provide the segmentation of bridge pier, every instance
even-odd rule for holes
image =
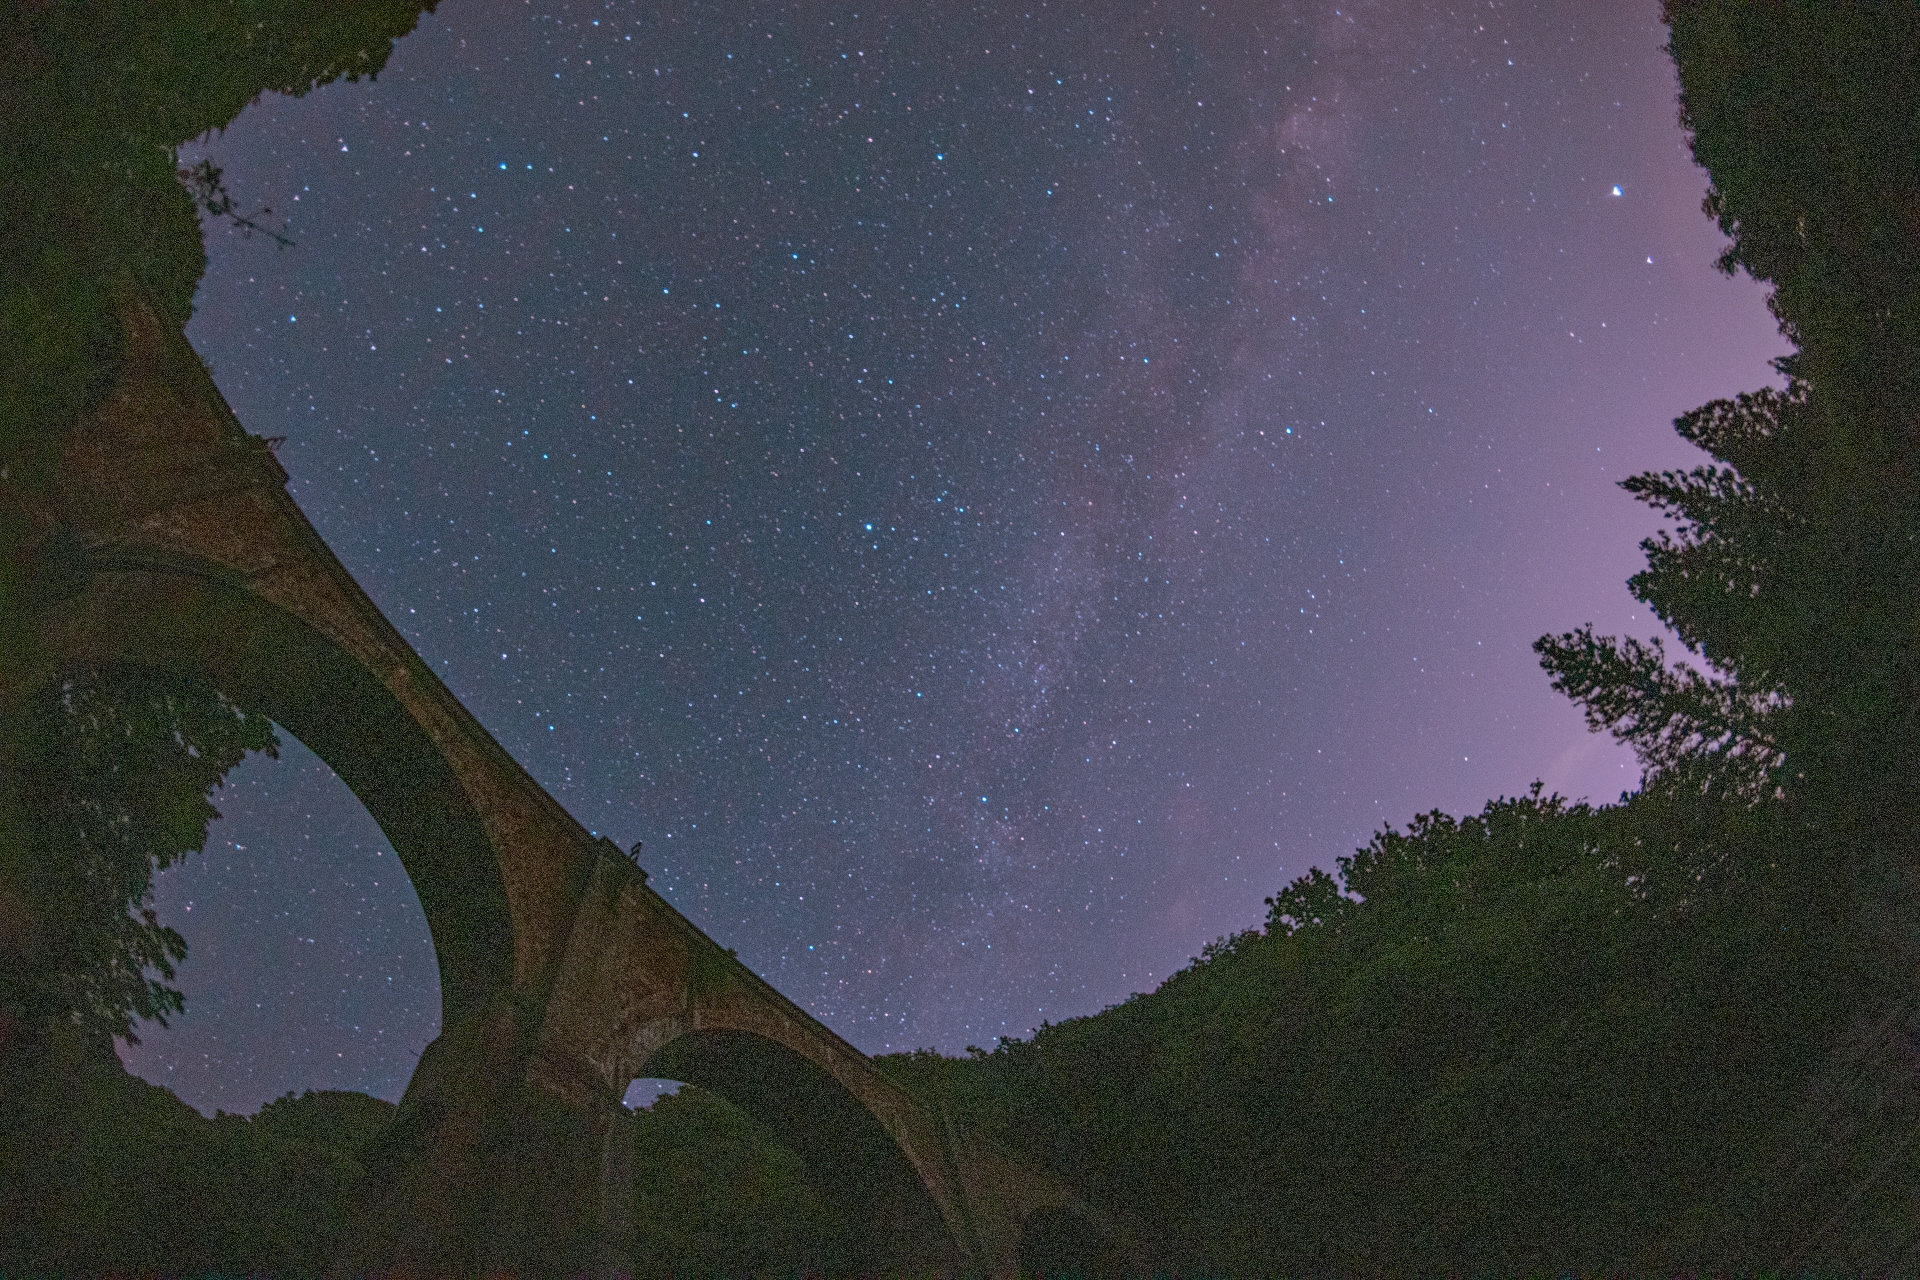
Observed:
[[[426,1049],[392,1124],[365,1159],[366,1173],[331,1273],[338,1276],[511,1274],[620,1277],[632,1274],[634,1120],[617,1098],[598,1090],[583,1101],[552,1089],[549,1074],[534,1066],[536,1038],[524,1008],[508,997],[450,1027]]]
[[[634,1159],[635,1119],[621,1106],[615,1106],[608,1116],[603,1138],[600,1177],[600,1213],[598,1239],[599,1274],[607,1280],[631,1274],[633,1254],[637,1241],[634,1211]]]
[[[331,1272],[340,1276],[493,1274],[580,1275],[605,1271],[605,1151],[617,1106],[579,1107],[526,1079],[533,1041],[524,1008],[510,997],[472,1013],[446,1029],[426,1050],[390,1126],[365,1158],[366,1171]]]

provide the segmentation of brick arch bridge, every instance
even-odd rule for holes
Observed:
[[[647,886],[646,873],[607,841],[594,839],[493,740],[374,606],[299,511],[267,443],[242,429],[186,340],[131,291],[121,301],[126,363],[108,400],[65,442],[56,488],[28,514],[37,525],[30,578],[39,646],[34,669],[0,672],[0,706],[76,665],[134,663],[198,671],[299,738],[338,773],[381,825],[418,891],[439,960],[444,1030],[424,1053],[387,1137],[375,1153],[339,1268],[342,1272],[620,1271],[629,1234],[631,1134],[618,1100],[633,1077],[660,1074],[713,1087],[771,1125],[880,1230],[872,1270],[924,1274],[1015,1274],[1023,1223],[1038,1210],[1087,1212],[1060,1182],[959,1131],[876,1070],[867,1058],[739,963]]]

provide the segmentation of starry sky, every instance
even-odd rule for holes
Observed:
[[[1634,764],[1551,691],[1528,646],[1549,629],[1650,629],[1623,586],[1653,519],[1614,486],[1632,471],[1692,463],[1669,421],[1700,401],[1763,384],[1781,344],[1755,285],[1718,277],[1654,4],[1313,0],[1129,5],[445,0],[375,80],[263,101],[182,156],[215,158],[242,208],[268,207],[294,248],[215,226],[190,337],[247,427],[277,437],[294,496],[374,599],[493,734],[591,830],[634,842],[668,901],[867,1052],[988,1044],[1153,988],[1213,938],[1264,920],[1263,896],[1419,811],[1468,810],[1532,783],[1604,801],[1636,783]],[[319,760],[294,744],[229,776],[206,853],[159,877],[159,909],[187,935],[186,1014],[123,1055],[203,1109],[249,1110],[290,1088],[354,1088],[396,1098],[440,1017],[432,950],[414,894],[376,825]]]

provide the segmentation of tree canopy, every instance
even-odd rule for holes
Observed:
[[[1704,205],[1730,239],[1718,265],[1772,285],[1768,302],[1795,351],[1778,364],[1787,385],[1713,402],[1680,418],[1676,429],[1712,459],[1691,471],[1640,475],[1624,487],[1672,521],[1644,545],[1648,564],[1629,584],[1713,675],[1682,674],[1654,647],[1574,633],[1538,645],[1557,686],[1585,704],[1592,722],[1620,733],[1657,774],[1712,756],[1748,766],[1747,786],[1774,787],[1870,846],[1910,842],[1920,776],[1920,386],[1920,9],[1912,5],[1759,6],[1674,0],[1666,8],[1681,85],[1681,118],[1711,182]],[[1882,849],[1905,862],[1912,849]]]
[[[176,177],[178,145],[226,126],[243,107],[265,93],[301,94],[343,77],[373,76],[384,66],[394,39],[409,32],[432,4],[409,0],[361,0],[319,6],[292,0],[82,0],[75,2],[7,5],[0,13],[0,163],[9,177],[0,193],[0,485],[30,486],[52,461],[46,454],[63,426],[95,402],[116,375],[119,338],[112,307],[115,288],[138,286],[166,320],[184,325],[206,262],[195,202]]]
[[[160,1021],[183,1007],[179,992],[167,985],[187,948],[180,934],[158,921],[150,895],[153,872],[204,846],[209,822],[219,816],[209,794],[249,750],[274,754],[278,743],[270,720],[239,710],[214,687],[188,675],[135,669],[70,675],[12,717],[0,749],[0,778],[9,784],[0,796],[0,886],[10,897],[17,933],[0,957],[0,1002],[23,1027],[68,1020],[94,1035],[136,1039],[137,1020]]]

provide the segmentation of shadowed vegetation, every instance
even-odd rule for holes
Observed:
[[[132,0],[7,5],[0,21],[0,150],[9,178],[0,194],[0,456],[15,484],[37,477],[61,428],[97,401],[116,374],[118,339],[111,295],[126,284],[140,288],[165,320],[184,325],[206,262],[194,195],[178,179],[177,146],[223,127],[262,93],[302,94],[337,79],[374,75],[384,65],[394,38],[408,33],[430,4],[381,0],[315,6],[290,0],[203,0],[155,5]],[[201,197],[218,202],[225,192],[203,184]]]
[[[0,1194],[9,1208],[0,1218],[0,1272],[8,1274],[263,1274],[316,1277],[325,1270],[343,1222],[350,1189],[362,1172],[361,1154],[392,1116],[392,1105],[353,1093],[313,1093],[279,1099],[250,1118],[220,1113],[209,1120],[162,1089],[128,1075],[104,1043],[87,1044],[70,1033],[58,1034],[39,1070],[21,1071],[11,1063],[0,1081],[6,1092],[7,1123],[0,1130]]]
[[[712,1092],[689,1085],[634,1115],[634,1200],[637,1240],[633,1257],[635,1274],[653,1276],[773,1276],[855,1273],[865,1249],[845,1210],[818,1187],[802,1159],[751,1118]]]
[[[187,948],[179,933],[159,922],[151,904],[152,874],[204,846],[208,823],[220,815],[208,798],[228,770],[250,751],[276,754],[277,740],[269,720],[244,713],[206,683],[175,674],[135,669],[77,675],[57,682],[12,716],[1,737],[7,787],[0,795],[0,880],[10,945],[0,955],[0,1011],[20,1037],[33,1038],[54,1021],[70,1023],[84,1036],[137,1039],[133,1025],[144,1018],[161,1022],[183,1007],[179,992],[166,985]]]

